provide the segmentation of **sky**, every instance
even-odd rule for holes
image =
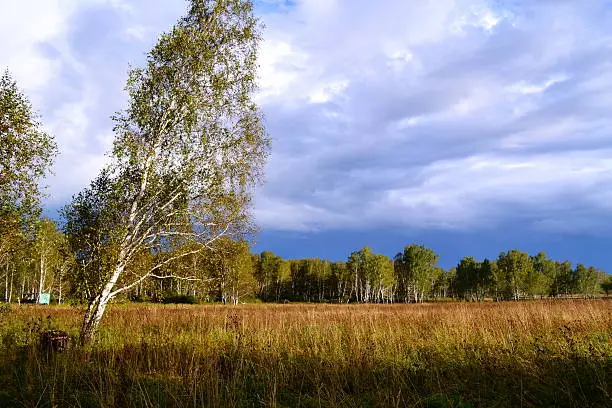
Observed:
[[[462,256],[496,258],[501,251],[516,248],[533,253],[545,251],[555,259],[586,263],[612,271],[612,141],[612,1],[575,0],[257,0],[256,12],[265,26],[260,52],[259,89],[257,101],[264,112],[273,147],[266,169],[266,183],[255,193],[253,213],[261,231],[256,238],[255,250],[272,250],[285,258],[314,257],[342,260],[365,244],[390,257],[412,242],[434,248],[443,267],[454,266]],[[129,66],[138,66],[161,33],[169,29],[186,10],[187,2],[176,0],[0,0],[0,68],[7,67],[40,113],[47,130],[56,137],[60,152],[47,188],[46,211],[51,215],[94,178],[104,164],[113,139],[111,115],[125,106],[126,96],[123,90]]]

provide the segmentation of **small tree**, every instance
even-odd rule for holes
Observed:
[[[223,303],[231,303],[235,304],[239,303],[242,298],[253,297],[257,291],[257,282],[254,277],[254,263],[250,251],[250,247],[246,241],[234,241],[228,238],[221,238],[215,244],[215,249],[209,252],[208,260],[210,264],[212,281],[214,282],[217,293]]]
[[[39,118],[28,99],[19,89],[7,70],[0,77],[0,266],[8,275],[10,256],[24,240],[24,232],[32,227],[39,214],[41,192],[39,181],[48,172],[57,151],[53,138],[43,131]],[[7,283],[5,297],[9,292]]]
[[[533,267],[527,279],[527,289],[529,294],[542,297],[545,295],[549,295],[552,291],[552,286],[557,272],[554,261],[548,258],[545,252],[541,252],[532,258]]]
[[[412,244],[405,247],[403,252],[398,253],[394,259],[396,278],[399,283],[400,294],[405,300],[409,300],[409,289],[414,293],[415,302],[423,302],[425,296],[429,295],[433,287],[437,273],[436,265],[438,261],[438,256],[432,249],[416,244]]]
[[[255,266],[254,273],[255,278],[258,284],[258,296],[263,300],[269,301],[274,299],[277,292],[276,284],[279,280],[280,269],[282,262],[282,258],[269,251],[263,251],[254,262]]]
[[[477,288],[479,271],[481,267],[481,263],[477,261],[472,257],[463,257],[457,266],[456,271],[456,288],[459,295],[461,297],[472,300],[476,297],[478,300]]]
[[[605,293],[607,297],[612,290],[612,275],[605,275],[602,279],[601,288]]]
[[[529,254],[515,249],[499,255],[498,266],[500,271],[505,279],[509,291],[511,295],[515,300],[519,300],[528,291],[528,278],[533,272],[533,264]]]
[[[75,245],[85,262],[96,263],[95,281],[90,283],[91,293],[81,332],[81,341],[86,344],[93,339],[109,300],[153,276],[176,259],[201,251],[221,236],[242,234],[250,230],[249,211],[251,187],[259,181],[269,144],[264,130],[260,111],[252,100],[256,87],[256,59],[259,40],[259,23],[253,14],[253,6],[250,0],[191,0],[188,12],[169,33],[163,34],[148,56],[146,67],[130,70],[127,89],[130,98],[128,108],[114,117],[116,137],[112,152],[112,163],[86,191],[77,197],[65,211],[68,228],[89,241]],[[167,253],[172,256],[157,257],[151,268],[126,274],[137,255],[144,252]]]
[[[44,217],[36,223],[34,247],[37,258],[38,270],[38,290],[39,302],[41,293],[52,289],[56,280],[59,284],[60,291],[59,298],[61,301],[61,282],[66,265],[69,261],[70,255],[63,250],[66,244],[65,236],[58,230],[55,222],[48,218]]]
[[[574,272],[574,276],[576,292],[586,296],[591,296],[596,294],[600,291],[601,287],[600,283],[601,281],[601,273],[599,272],[593,267],[586,268],[583,264],[578,264]]]

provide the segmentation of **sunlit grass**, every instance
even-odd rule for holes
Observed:
[[[185,407],[208,406],[578,406],[605,406],[609,399],[609,378],[612,367],[611,304],[605,300],[469,304],[465,303],[410,305],[312,305],[308,304],[220,306],[116,305],[109,310],[95,345],[51,356],[39,352],[36,343],[40,328],[64,329],[76,336],[83,311],[75,308],[32,306],[14,309],[4,314],[0,329],[2,343],[0,379],[5,385],[0,392],[0,406],[168,406]]]

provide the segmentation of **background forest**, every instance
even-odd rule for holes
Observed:
[[[497,259],[480,261],[470,257],[462,258],[456,267],[445,269],[437,266],[439,257],[433,250],[416,244],[408,245],[392,259],[382,254],[376,254],[367,246],[350,254],[345,262],[316,259],[285,260],[269,251],[253,254],[247,241],[224,238],[215,242],[212,248],[167,263],[157,273],[122,295],[122,300],[177,303],[216,302],[235,303],[259,300],[267,302],[361,302],[368,303],[419,302],[442,299],[483,300],[488,297],[495,300],[528,299],[548,297],[595,296],[612,290],[611,277],[595,267],[550,259],[543,251],[533,256],[518,250],[503,251]],[[7,302],[35,300],[35,293],[50,292],[54,303],[85,303],[91,294],[96,265],[93,260],[78,257],[79,236],[65,235],[50,218],[41,218],[35,222],[28,234],[16,234],[0,255],[2,299]],[[172,257],[172,250],[160,253],[143,253],[128,273],[138,276],[151,265]]]

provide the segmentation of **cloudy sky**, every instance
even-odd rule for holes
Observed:
[[[444,267],[455,264],[460,256],[496,257],[500,251],[516,247],[532,252],[544,250],[554,257],[612,269],[612,168],[612,1],[568,0],[258,0],[256,10],[266,26],[260,57],[260,92],[257,98],[265,113],[273,147],[267,170],[267,184],[257,192],[254,213],[262,229],[256,249],[270,249],[286,257],[324,257],[338,260],[366,244],[390,256],[412,241],[430,246],[441,254]],[[8,67],[41,114],[46,127],[55,136],[61,151],[48,187],[47,211],[53,212],[90,181],[101,168],[113,137],[109,116],[125,105],[123,89],[129,65],[140,65],[159,34],[170,27],[187,9],[183,0],[0,0],[0,67]]]

